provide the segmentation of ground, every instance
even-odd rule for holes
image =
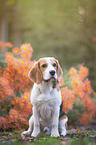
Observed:
[[[31,145],[31,144],[34,145],[38,144],[39,145],[46,145],[44,144],[49,145],[95,145],[96,143],[96,125],[90,124],[92,125],[80,126],[74,126],[76,127],[70,126],[68,128],[67,135],[65,137],[53,138],[44,134],[44,133],[39,134],[37,138],[33,138],[29,136],[22,136],[21,138],[21,132],[24,130],[19,131],[7,132],[0,132],[0,145],[2,144],[3,145]]]

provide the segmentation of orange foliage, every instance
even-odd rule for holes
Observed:
[[[5,61],[7,65],[6,70],[5,68],[4,72],[0,66],[0,109],[2,113],[2,117],[1,116],[0,119],[0,128],[3,130],[13,129],[17,128],[21,129],[21,127],[26,128],[28,124],[28,119],[30,115],[32,112],[31,107],[32,109],[32,106],[30,102],[30,88],[32,87],[33,83],[29,80],[28,75],[28,73],[35,61],[31,61],[32,54],[33,50],[30,44],[25,44],[21,45],[20,49],[16,47],[12,49],[12,53],[10,52],[6,52],[5,57]],[[63,77],[60,81],[61,91],[63,103],[63,110],[66,112],[73,109],[73,105],[76,101],[78,97],[81,101],[82,101],[84,109],[84,113],[83,113],[81,118],[79,118],[81,124],[86,123],[92,121],[92,119],[95,115],[96,111],[96,106],[91,95],[96,96],[96,94],[93,90],[91,86],[90,82],[88,78],[89,71],[87,67],[85,67],[82,65],[80,65],[78,74],[76,68],[70,68],[69,73],[71,77],[71,82],[72,90],[67,87],[69,86],[63,87],[64,83]],[[2,50],[5,46],[9,47],[13,47],[10,43],[6,43],[4,44],[0,42],[0,47]],[[6,115],[9,110],[9,114],[8,116]],[[3,115],[5,112],[6,117],[3,117],[5,115]]]
[[[13,45],[12,44],[8,42],[4,43],[0,42],[0,49],[2,50],[6,47],[12,48]]]

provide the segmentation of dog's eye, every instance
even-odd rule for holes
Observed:
[[[53,67],[56,67],[56,63],[55,64],[54,62]]]
[[[48,66],[45,64],[42,65],[43,69],[44,68]]]

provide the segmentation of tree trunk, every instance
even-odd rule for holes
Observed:
[[[6,42],[8,41],[8,18],[5,16],[3,16],[1,22],[1,42],[5,43]]]
[[[3,16],[1,20],[1,26],[0,24],[1,28],[1,40],[0,41],[3,43],[8,42],[8,18],[5,16]],[[7,50],[7,48],[2,50],[1,49],[0,58],[0,66],[1,64],[4,68],[4,61],[5,63],[4,59],[4,55]]]

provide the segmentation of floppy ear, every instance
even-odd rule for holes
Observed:
[[[63,73],[62,68],[61,68],[59,63],[58,60],[56,60],[57,64],[57,72],[58,80],[60,80],[60,78],[61,78]]]
[[[39,62],[38,61],[36,62],[35,63],[31,69],[30,70],[28,74],[28,76],[30,79],[32,81],[38,84],[42,82],[42,74],[39,66]]]

